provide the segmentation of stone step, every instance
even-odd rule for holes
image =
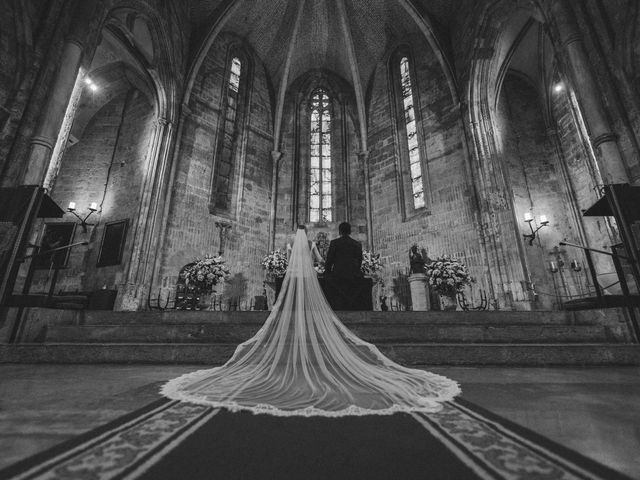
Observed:
[[[399,324],[459,324],[480,325],[509,323],[538,325],[543,324],[570,325],[598,325],[604,322],[624,322],[623,308],[576,311],[491,311],[467,312],[417,312],[339,311],[335,313],[344,324],[362,323]],[[218,323],[263,323],[269,315],[268,311],[229,312],[209,311],[178,311],[174,310],[134,312],[93,311],[89,310],[79,311],[56,311],[45,309],[32,309],[31,315],[35,317],[49,318],[56,317],[63,323],[81,325],[159,324]]]
[[[623,365],[640,365],[640,346],[636,345],[595,344],[530,344],[526,345],[498,344],[388,344],[380,345],[380,350],[392,360],[405,365],[508,365],[533,366],[556,365],[570,366]],[[0,345],[0,363],[172,363],[218,365],[227,360],[236,348],[234,344],[208,344],[178,343],[165,344],[141,343],[80,344],[52,343],[48,344],[32,344]]]
[[[495,324],[487,325],[449,324],[404,324],[351,323],[348,328],[363,340],[374,343],[574,343],[590,343],[625,342],[619,333],[603,326],[542,324],[538,325],[505,325]],[[50,326],[47,332],[46,343],[120,343],[124,342],[147,343],[225,343],[238,344],[248,339],[258,331],[262,324],[237,323],[200,324],[152,324],[61,326]]]

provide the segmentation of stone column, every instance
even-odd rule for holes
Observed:
[[[172,124],[164,118],[158,118],[149,147],[147,167],[143,181],[141,199],[134,226],[133,248],[130,256],[124,282],[120,285],[115,310],[134,311],[142,308],[152,281],[150,273],[154,271],[152,258],[157,255],[157,246],[156,223],[159,217],[161,198],[163,191],[163,179],[166,171],[169,154],[169,146],[172,133]]]
[[[31,139],[29,151],[22,183],[26,185],[42,185],[56,140],[64,118],[73,90],[82,60],[83,46],[77,39],[68,39],[64,46],[58,70],[46,104],[43,108],[40,122],[37,130]]]
[[[430,299],[427,287],[427,278],[426,274],[420,273],[413,273],[409,276],[409,280],[413,311],[430,311]]]
[[[587,55],[584,43],[573,13],[566,0],[555,0],[551,7],[551,17],[555,20],[565,58],[572,74],[573,84],[581,105],[581,110],[589,129],[593,148],[597,153],[598,163],[604,183],[627,183],[629,179],[623,158],[617,143],[617,137],[611,128],[607,119],[601,91],[598,86]]]
[[[278,185],[279,163],[283,154],[279,151],[271,151],[272,163],[272,174],[271,197],[270,219],[269,246],[268,250],[272,252],[275,248],[275,242],[277,219],[277,195]]]
[[[159,233],[157,252],[163,252],[165,247],[171,206],[174,192],[173,188],[175,181],[176,173],[181,152],[181,142],[184,126],[188,119],[192,118],[192,113],[188,105],[183,104],[181,108],[181,112],[174,141],[174,148],[170,151],[171,162],[171,166],[166,184],[166,195],[159,224],[162,226]],[[160,290],[165,291],[169,294],[173,290],[173,285],[163,285],[163,280],[160,276],[162,264],[162,255],[155,255],[152,278],[153,278],[152,291]]]
[[[369,152],[367,151],[361,151],[357,154],[360,161],[362,162],[364,170],[365,203],[366,220],[367,228],[367,242],[369,249],[373,250],[374,241],[373,240],[372,211],[371,200],[370,177],[368,158]]]
[[[349,154],[347,120],[348,116],[346,106],[346,102],[344,98],[340,98],[341,112],[341,127],[342,145],[343,167],[343,182],[345,188],[344,193],[344,221],[351,222],[351,202],[350,179],[350,171],[349,169],[350,165],[348,160]]]

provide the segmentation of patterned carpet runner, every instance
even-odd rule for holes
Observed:
[[[462,399],[447,403],[439,414],[324,418],[278,417],[231,412],[163,399],[120,419],[1,471],[0,479],[101,479],[187,480],[210,479],[406,479],[454,480],[475,479],[599,479],[614,480],[626,477]]]

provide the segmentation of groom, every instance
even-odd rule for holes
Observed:
[[[340,238],[332,240],[329,247],[325,264],[325,273],[332,278],[348,280],[354,279],[362,277],[361,269],[362,257],[362,247],[360,243],[350,237],[351,229],[351,224],[344,222],[339,225],[339,230]]]
[[[327,259],[325,263],[325,277],[323,290],[333,310],[372,310],[371,287],[371,279],[364,279],[361,271],[362,255],[362,247],[360,243],[350,237],[351,227],[349,223],[344,222],[339,225],[340,238],[331,241],[327,255]]]

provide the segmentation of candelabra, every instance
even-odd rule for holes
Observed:
[[[528,240],[530,246],[532,246],[535,239],[538,231],[549,224],[549,222],[546,215],[540,215],[540,224],[534,229],[532,223],[534,220],[534,216],[529,212],[524,213],[524,220],[529,226],[531,233],[529,234],[523,234],[524,238]]]
[[[95,225],[87,223],[87,219],[97,210],[97,203],[92,202],[89,207],[89,211],[84,217],[82,217],[76,213],[76,202],[70,202],[68,206],[67,210],[80,220],[80,224],[85,234],[87,231],[87,226]]]

